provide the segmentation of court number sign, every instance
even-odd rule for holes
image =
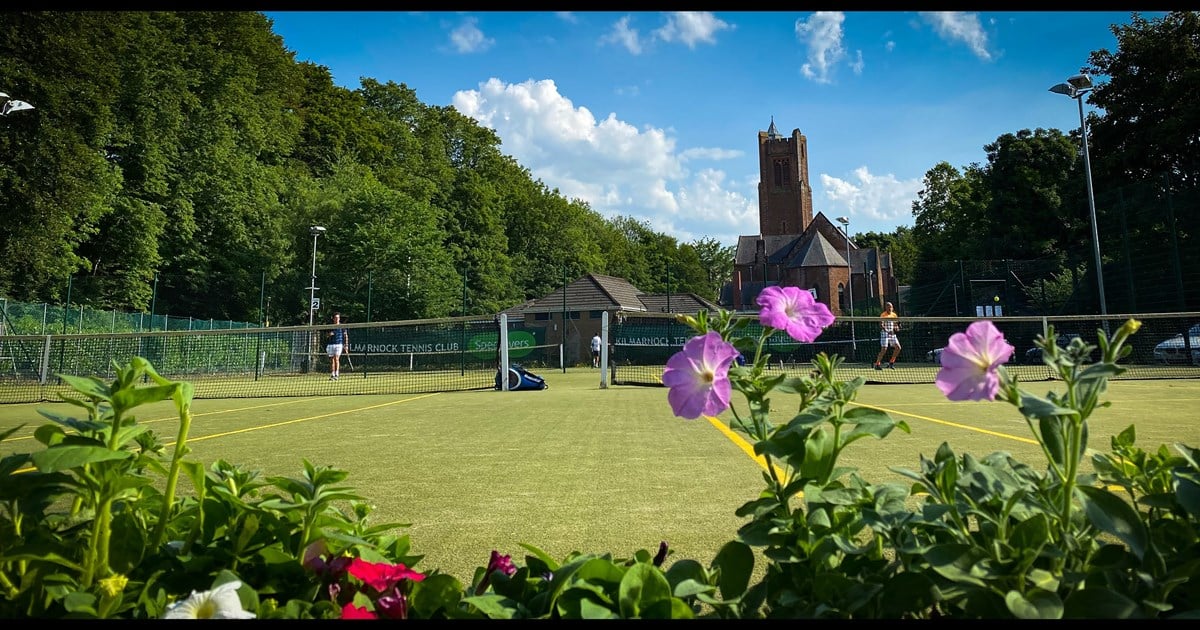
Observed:
[[[310,309],[313,311],[317,311],[320,310],[320,297],[314,297],[311,301],[311,305]]]

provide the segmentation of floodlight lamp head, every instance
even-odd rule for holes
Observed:
[[[844,225],[848,225],[849,221],[849,217],[841,216],[843,217],[838,217],[837,216],[836,221]]]
[[[1091,78],[1086,74],[1078,74],[1069,78],[1067,81],[1073,88],[1080,91],[1092,88],[1093,84]]]
[[[310,232],[313,236],[317,236],[326,232],[326,228],[322,226],[310,226]]]

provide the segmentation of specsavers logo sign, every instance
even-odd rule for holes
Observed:
[[[533,347],[537,345],[534,335],[525,331],[509,331],[508,336],[509,358],[522,358],[529,354]],[[472,352],[476,356],[482,358],[495,355],[499,343],[498,334],[480,334],[469,338],[467,345],[467,351]]]

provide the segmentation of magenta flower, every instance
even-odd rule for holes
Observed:
[[[486,568],[482,579],[476,589],[475,594],[480,595],[486,590],[490,582],[491,577],[494,571],[499,571],[510,577],[516,573],[517,569],[511,560],[511,555],[501,555],[497,550],[492,550],[487,568]]]
[[[349,574],[362,581],[378,592],[382,593],[386,591],[399,581],[405,579],[417,582],[421,581],[425,578],[424,574],[411,570],[403,564],[374,563],[355,557],[348,568]]]
[[[728,376],[728,370],[738,353],[735,347],[722,339],[719,333],[710,331],[704,335],[694,337],[685,343],[681,351],[672,356],[667,362],[662,377],[663,384],[669,388],[668,401],[676,416],[691,419],[704,415],[715,416],[726,410],[730,404],[731,385]]]
[[[835,318],[827,306],[815,300],[809,291],[796,287],[768,286],[761,291],[756,300],[761,307],[760,314],[760,323],[764,326],[784,330],[794,340],[807,343],[815,340],[821,333],[823,329],[833,323]]]
[[[1007,343],[1002,333],[988,319],[970,323],[965,333],[953,333],[941,356],[941,367],[935,380],[937,386],[950,401],[991,400],[995,398],[1000,386],[997,368],[1008,360],[1016,349]]]
[[[343,606],[341,619],[375,619],[377,618],[376,614],[364,607],[360,607],[356,606],[352,603],[348,603]]]

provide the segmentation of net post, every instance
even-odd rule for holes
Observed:
[[[502,391],[509,391],[508,375],[509,367],[509,354],[507,328],[507,315],[503,312],[499,314],[499,339],[498,343],[499,357],[499,361],[497,367],[497,375],[500,380]]]
[[[609,323],[609,311],[602,311],[601,322],[601,333],[602,341],[600,353],[600,389],[608,389],[607,377],[608,355]]]

